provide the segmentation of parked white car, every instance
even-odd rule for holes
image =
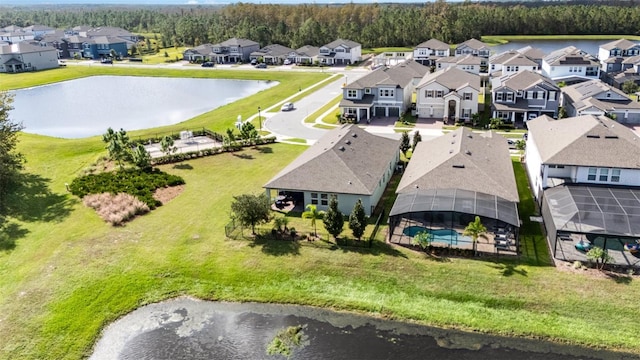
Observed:
[[[287,59],[286,58],[283,62],[283,65],[290,65],[292,63],[291,60]]]
[[[294,110],[294,104],[292,102],[288,102],[284,104],[283,104],[281,108],[281,111],[289,111]]]

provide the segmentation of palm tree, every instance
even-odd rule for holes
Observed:
[[[472,237],[473,243],[474,256],[477,255],[477,239],[485,234],[487,231],[486,227],[482,224],[479,216],[476,216],[474,221],[469,223],[465,229],[463,235]]]
[[[316,220],[321,219],[323,215],[324,211],[319,211],[317,210],[317,206],[313,204],[308,204],[306,207],[307,211],[306,211],[302,213],[302,217],[305,218],[311,219],[311,224],[314,228],[314,236],[317,237],[316,222]]]

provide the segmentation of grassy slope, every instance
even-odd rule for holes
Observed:
[[[630,40],[639,40],[640,36],[634,35],[613,35],[594,34],[590,35],[502,35],[482,36],[481,40],[489,44],[503,44],[511,41],[547,40],[615,40],[623,38]]]
[[[16,215],[21,234],[14,250],[0,253],[0,332],[3,336],[0,358],[37,359],[41,358],[74,359],[87,355],[103,326],[141,305],[184,294],[210,299],[239,300],[308,304],[376,313],[389,317],[413,319],[432,324],[505,334],[548,337],[577,343],[640,351],[640,324],[633,316],[639,285],[635,282],[617,282],[604,278],[591,278],[558,271],[545,265],[545,249],[536,249],[540,262],[528,249],[522,262],[505,261],[495,262],[486,258],[437,260],[420,254],[379,244],[371,251],[333,249],[322,242],[306,243],[276,242],[259,244],[225,239],[223,230],[232,196],[249,192],[258,193],[265,182],[304,150],[301,146],[278,144],[257,150],[246,150],[246,157],[229,154],[189,161],[191,168],[166,166],[164,170],[183,176],[187,183],[185,192],[166,205],[122,228],[112,228],[64,192],[64,183],[102,154],[102,145],[98,139],[63,140],[23,134],[19,148],[28,158],[27,172],[38,176],[51,191],[49,205],[39,216]],[[43,194],[39,191],[25,200],[27,204],[40,204]],[[310,231],[302,220],[294,217],[293,222],[300,231]],[[523,219],[532,209],[530,201],[521,207]],[[223,108],[210,114],[212,120],[227,109]],[[520,166],[515,172],[520,178],[523,173]]]

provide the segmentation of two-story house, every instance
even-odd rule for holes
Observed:
[[[569,261],[586,261],[585,252],[584,242],[607,249],[613,258],[612,263],[628,264],[629,256],[622,251],[626,241],[635,245],[635,238],[640,237],[640,182],[640,140],[638,135],[626,127],[604,116],[584,115],[556,120],[544,115],[528,122],[529,130],[526,145],[526,168],[534,195],[540,206],[551,252],[554,257]]]
[[[251,40],[235,38],[232,38],[212,46],[211,60],[222,64],[226,63],[249,62],[251,53],[259,50],[260,46],[257,42]]]
[[[305,45],[295,50],[290,52],[287,58],[293,63],[298,64],[304,64],[308,65],[316,63],[318,60],[319,52],[320,48],[313,46],[309,45]]]
[[[538,48],[535,48],[531,46],[525,46],[525,47],[515,50],[525,56],[531,60],[537,63],[539,71],[541,69],[542,65],[542,61],[545,56],[546,56],[545,52]]]
[[[58,59],[69,58],[70,56],[68,49],[68,44],[65,40],[65,35],[63,30],[57,30],[50,34],[45,34],[39,37],[40,40],[37,42],[42,46],[49,46],[53,47],[58,51]]]
[[[66,42],[66,47],[70,58],[84,58],[84,43],[90,42],[91,39],[77,35],[67,35],[62,41]]]
[[[268,64],[277,65],[281,64],[286,60],[293,49],[279,44],[272,44],[264,47],[250,54],[250,60],[261,60]]]
[[[455,67],[459,69],[476,75],[480,74],[483,63],[484,59],[476,56],[470,55],[461,55],[463,56],[449,57],[445,57],[439,58],[435,60],[435,66],[436,70],[445,69],[451,67]]]
[[[626,39],[620,39],[601,45],[599,48],[598,57],[602,64],[602,71],[606,73],[623,71],[622,63],[625,58],[640,55],[640,44],[632,42]]]
[[[414,61],[410,60],[389,68],[383,67],[373,71],[357,80],[347,84],[343,88],[343,98],[339,104],[340,112],[344,117],[354,118],[357,123],[363,120],[369,121],[373,116],[398,117],[410,107],[415,87],[422,78],[429,72],[429,68]]]
[[[0,73],[13,73],[29,71],[33,71],[49,69],[58,67],[58,59],[56,49],[48,46],[41,46],[27,43],[26,41],[8,45],[0,45]]]
[[[26,42],[30,41],[34,39],[34,35],[32,33],[28,33],[21,31],[15,32],[0,32],[0,43],[4,43],[13,44],[21,42]]]
[[[594,79],[598,79],[600,75],[600,65],[597,59],[585,52],[573,46],[570,46],[565,48],[557,50],[551,53],[544,58],[542,64],[542,73],[556,82],[563,82],[567,84],[571,84]]]
[[[340,65],[347,65],[362,61],[362,49],[361,44],[350,40],[338,39],[321,47],[320,46],[318,58],[322,64],[331,65],[339,64]]]
[[[45,35],[50,34],[54,34],[57,30],[53,28],[48,26],[40,25],[32,25],[24,28],[23,29],[24,32],[31,33],[33,34],[35,39],[38,39]]]
[[[110,57],[113,54],[119,57],[124,57],[128,55],[127,42],[120,38],[104,36],[97,36],[86,40],[88,41],[83,42],[83,56],[86,58],[97,59]]]
[[[450,56],[451,49],[450,45],[439,40],[433,38],[416,46],[413,51],[413,58],[418,62],[424,65],[431,66],[435,66],[435,61],[439,58],[446,57]]]
[[[470,55],[482,57],[488,59],[490,56],[490,47],[486,44],[476,39],[472,38],[456,46],[455,53],[456,56],[465,55]]]
[[[473,114],[478,112],[478,102],[481,85],[480,76],[454,67],[450,67],[425,75],[416,88],[416,104],[417,116],[421,118],[430,118],[443,119],[445,123],[452,121],[456,122],[461,120],[470,121]]]
[[[523,127],[527,121],[541,115],[546,115],[556,118],[560,99],[560,88],[550,79],[536,72],[529,70],[524,70],[519,72],[505,75],[498,77],[492,79],[492,117],[501,119],[505,122],[513,124],[516,127]]]
[[[591,80],[562,88],[562,100],[561,104],[566,110],[568,116],[572,117],[584,115],[613,116],[618,122],[628,124],[640,124],[640,102],[632,100],[623,92],[599,80]]]
[[[494,55],[489,58],[489,67],[488,71],[491,76],[499,76],[512,74],[523,70],[538,71],[539,67],[536,62],[516,50],[511,50]]]

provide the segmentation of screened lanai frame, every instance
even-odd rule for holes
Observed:
[[[498,196],[479,192],[457,189],[417,189],[411,192],[398,194],[393,206],[389,214],[389,234],[393,234],[396,226],[400,224],[402,218],[419,219],[431,222],[434,215],[441,217],[443,223],[452,222],[463,217],[471,221],[476,215],[484,219],[494,219],[496,223],[513,226],[517,230],[520,226],[520,221],[518,213],[517,202],[509,201]]]

